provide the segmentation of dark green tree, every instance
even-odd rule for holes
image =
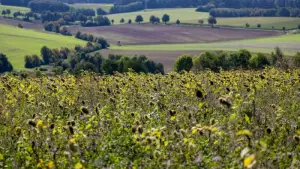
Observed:
[[[13,70],[13,66],[12,65],[8,60],[8,59],[5,54],[0,53],[0,73],[11,71]]]
[[[174,65],[173,70],[177,72],[188,71],[190,71],[192,69],[193,65],[193,60],[191,56],[187,55],[183,55],[183,56],[178,57],[175,62]]]
[[[208,23],[212,26],[210,27],[214,27],[214,24],[217,24],[217,21],[215,17],[211,16],[208,18]]]
[[[144,21],[142,16],[141,15],[137,15],[135,21],[135,22],[140,24],[140,23]]]
[[[43,59],[44,63],[45,65],[46,63],[46,65],[50,63],[52,56],[52,50],[49,48],[45,46],[44,45],[41,49],[41,55]]]
[[[166,14],[164,14],[162,18],[162,21],[166,24],[168,24],[166,23],[170,21],[170,16]]]

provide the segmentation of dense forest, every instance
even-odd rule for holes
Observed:
[[[300,0],[148,0],[147,7],[149,8],[153,8],[176,7],[196,7],[208,4],[212,4],[219,8],[276,8],[285,7],[300,8]],[[125,5],[137,2],[141,0],[56,0],[66,3],[82,2],[91,3],[114,3],[120,5]],[[28,6],[30,0],[1,0],[2,5]]]

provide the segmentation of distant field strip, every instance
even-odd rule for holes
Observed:
[[[76,4],[68,5],[75,8],[85,8],[92,9],[96,10],[97,8],[101,8],[107,12],[109,12],[110,8],[113,7],[113,4],[104,4],[88,3],[74,3]]]
[[[29,8],[23,7],[9,6],[4,5],[0,5],[0,13],[1,11],[0,15],[1,14],[3,10],[10,9],[11,11],[10,17],[11,16],[13,16],[13,13],[19,11],[23,13],[29,12],[31,10]]]
[[[124,17],[126,24],[130,18],[133,22],[134,22],[137,15],[142,15],[144,22],[149,22],[149,19],[151,15],[155,15],[156,17],[163,18],[161,17],[165,14],[168,14],[170,17],[170,22],[176,22],[177,18],[178,19],[182,22],[187,22],[193,20],[203,19],[207,19],[208,17],[208,13],[202,12],[195,12],[195,8],[175,8],[171,9],[152,9],[135,12],[128,13],[124,13],[107,15],[109,19],[113,19],[115,20],[115,24],[120,24],[120,20]]]
[[[249,51],[256,52],[269,53],[273,51],[276,46],[280,47],[287,55],[292,55],[300,51],[300,34],[295,35],[284,35],[273,37],[262,38],[246,40],[240,40],[223,42],[207,43],[201,43],[179,44],[168,44],[146,45],[139,45],[117,46],[112,46],[111,49],[124,50],[142,50],[165,51],[176,51],[180,50],[185,51],[193,51],[197,50],[202,51],[213,51],[217,50],[230,51],[235,51],[241,49],[241,48],[251,50]]]
[[[249,28],[257,28],[257,24],[261,24],[261,29],[272,29],[281,30],[282,30],[284,26],[286,29],[296,29],[300,23],[300,18],[292,17],[238,17],[234,18],[217,18],[217,25],[222,26],[242,27],[246,27],[245,26],[247,22],[250,26]],[[191,20],[186,22],[186,23],[197,24],[199,20]],[[204,20],[206,25],[208,20]]]
[[[16,70],[24,69],[24,56],[34,54],[40,54],[40,50],[43,46],[47,46],[51,48],[69,47],[72,48],[76,45],[85,45],[87,42],[79,40],[73,37],[69,37],[60,35],[41,32],[25,29],[21,29],[14,27],[4,25],[0,25],[0,52],[6,54]]]

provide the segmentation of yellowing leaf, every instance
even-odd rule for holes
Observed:
[[[169,142],[167,141],[165,141],[164,144],[164,146],[168,146]]]
[[[241,130],[237,132],[236,135],[239,135],[237,136],[242,135],[252,136],[252,133],[248,130]]]
[[[176,116],[173,116],[169,119],[172,121],[174,121],[176,118]]]
[[[192,134],[195,134],[197,132],[197,128],[192,128]]]
[[[79,162],[75,165],[75,169],[82,169],[83,167],[83,165]]]
[[[230,115],[229,120],[231,121],[235,119],[236,118],[236,114],[234,113]]]
[[[72,138],[68,141],[71,143],[75,143],[76,139],[75,141],[75,138]]]
[[[267,143],[263,141],[260,141],[260,144],[264,150],[267,149]]]
[[[43,121],[42,120],[38,120],[37,123],[37,127],[39,127],[43,125]]]
[[[0,160],[3,160],[4,158],[2,154],[0,152]]]
[[[253,154],[244,159],[244,166],[245,168],[249,168],[253,167],[253,164],[254,166],[256,162],[255,159],[255,155]]]
[[[53,163],[54,165],[53,161],[51,161],[47,164],[47,168],[49,169],[53,168]]]

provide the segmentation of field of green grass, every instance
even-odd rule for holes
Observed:
[[[149,19],[151,15],[155,15],[157,17],[162,18],[163,15],[166,14],[170,15],[170,22],[176,22],[177,18],[178,19],[182,22],[189,22],[195,20],[208,18],[208,13],[200,12],[195,12],[195,8],[175,8],[171,9],[150,9],[136,12],[126,13],[115,14],[107,15],[109,19],[113,19],[115,20],[115,24],[120,24],[121,17],[122,18],[124,18],[126,22],[126,24],[130,18],[133,22],[134,22],[137,15],[142,15],[144,22],[145,23],[149,22]]]
[[[112,4],[104,4],[88,3],[76,3],[69,6],[72,6],[70,7],[79,8],[87,8],[96,10],[97,8],[101,8],[106,11],[109,12],[110,8],[114,5]]]
[[[245,27],[246,23],[247,23],[251,26],[248,28],[257,28],[257,24],[261,24],[261,29],[273,29],[273,26],[275,30],[282,30],[283,26],[284,27],[288,30],[289,29],[297,29],[297,28],[300,23],[300,18],[288,17],[238,17],[236,18],[217,18],[217,25],[220,26],[240,27]],[[187,22],[184,23],[197,24],[198,24],[198,20],[191,20]],[[207,20],[205,18],[205,24],[207,24]]]
[[[13,13],[16,12],[21,11],[19,12],[25,13],[30,11],[30,9],[25,7],[21,7],[13,6],[0,5],[0,14],[1,14],[3,10],[10,9],[11,11],[10,17],[11,16],[13,16]]]
[[[250,25],[250,28],[257,28],[257,24],[261,24],[262,27],[260,28],[265,29],[274,29],[272,28],[282,30],[283,26],[284,27],[287,29],[296,29],[300,23],[300,18],[284,17],[248,17],[246,18],[219,18],[217,19],[218,23],[218,25],[225,25],[237,27],[245,27],[246,22],[247,23]]]
[[[20,70],[24,69],[24,55],[39,54],[42,47],[45,46],[52,48],[68,47],[72,48],[76,45],[85,45],[86,42],[74,38],[56,34],[44,33],[26,29],[21,29],[14,27],[4,25],[0,25],[0,52],[6,54],[9,60],[13,65],[15,70]]]
[[[244,40],[231,41],[221,42],[208,43],[174,44],[168,44],[146,45],[139,45],[117,46],[112,46],[111,49],[124,50],[133,50],[166,51],[176,51],[180,50],[185,51],[196,51],[194,50],[209,51],[221,50],[226,51],[236,51],[242,48],[255,52],[269,53],[273,51],[276,46],[281,47],[285,54],[292,55],[300,51],[300,33],[295,35],[284,35],[273,37],[263,38]]]

